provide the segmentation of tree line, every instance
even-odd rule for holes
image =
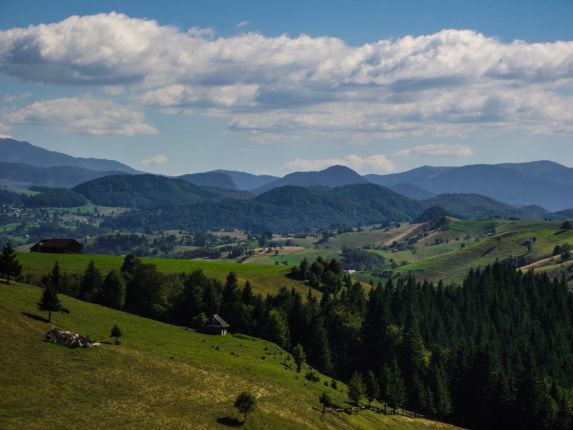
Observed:
[[[91,262],[75,285],[67,285],[68,294],[144,316],[192,327],[200,328],[211,314],[218,313],[231,324],[232,330],[270,340],[292,353],[298,363],[304,361],[323,373],[349,382],[349,396],[358,404],[362,399],[382,401],[392,412],[400,407],[466,427],[476,428],[571,429],[570,391],[573,385],[573,297],[564,280],[552,280],[546,274],[522,273],[511,264],[500,262],[468,273],[462,285],[457,287],[418,281],[412,277],[399,278],[374,286],[367,292],[359,282],[354,282],[345,274],[340,261],[319,259],[311,264],[303,263],[290,274],[315,284],[321,293],[310,287],[307,296],[284,288],[264,297],[254,293],[249,281],[241,285],[233,272],[229,274],[224,283],[206,276],[201,270],[175,276],[162,275],[152,264],[144,264],[137,257],[127,256],[119,272],[111,271],[104,277]],[[56,289],[64,287],[64,277],[56,264],[42,282]]]

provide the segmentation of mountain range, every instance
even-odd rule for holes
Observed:
[[[358,184],[373,184],[382,186],[410,199],[426,202],[438,199],[441,205],[452,204],[453,212],[466,212],[477,213],[480,206],[484,214],[499,210],[506,214],[516,210],[521,214],[531,214],[538,218],[548,211],[555,212],[573,208],[573,169],[550,161],[536,161],[526,163],[480,164],[455,167],[439,167],[425,166],[399,173],[382,175],[370,174],[362,176],[346,166],[332,166],[321,171],[311,172],[294,172],[282,177],[267,175],[257,175],[238,171],[220,170],[182,175],[177,178],[214,196],[246,200],[274,189],[288,186],[301,187],[321,187],[334,188]],[[0,139],[0,184],[21,188],[35,185],[70,188],[102,177],[142,173],[132,168],[112,160],[73,157],[68,155],[43,149],[30,144],[12,139]],[[471,203],[471,209],[467,209],[468,199]],[[464,198],[467,203],[460,203]]]

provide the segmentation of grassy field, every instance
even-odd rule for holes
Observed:
[[[517,223],[513,231],[506,225],[499,229],[504,232],[469,241],[464,248],[457,247],[454,251],[413,261],[409,264],[400,267],[398,271],[404,273],[411,272],[421,277],[431,280],[444,279],[450,282],[460,282],[471,267],[482,266],[510,256],[524,256],[533,260],[538,260],[550,256],[556,244],[573,244],[573,230],[564,231],[559,229],[557,224],[546,223],[542,224],[536,223],[528,226],[522,223]],[[524,241],[535,238],[530,252],[524,244]]]
[[[294,288],[306,294],[307,288],[299,282],[285,276],[289,267],[260,264],[244,264],[204,260],[195,260],[152,258],[145,257],[140,259],[146,263],[154,263],[160,271],[167,274],[190,272],[201,268],[207,276],[224,281],[229,272],[234,271],[241,284],[248,280],[252,283],[254,291],[263,294],[275,292],[281,287]],[[123,257],[119,256],[47,254],[37,253],[19,253],[18,258],[24,268],[23,273],[38,277],[50,271],[55,261],[59,263],[61,271],[71,273],[82,273],[92,259],[101,272],[105,273],[112,269],[119,270],[123,262]]]
[[[366,411],[353,415],[328,413],[323,417],[319,410],[318,396],[325,390],[338,405],[346,405],[346,387],[339,382],[337,390],[323,384],[332,380],[320,374],[320,383],[311,383],[293,369],[293,361],[287,353],[269,342],[238,335],[210,336],[61,296],[63,305],[70,309],[70,315],[54,315],[52,324],[46,323],[35,309],[41,293],[39,288],[20,285],[0,285],[0,413],[0,428],[8,430],[65,429],[225,429],[240,417],[231,405],[240,391],[247,390],[255,394],[258,402],[258,411],[249,417],[244,429],[429,429],[454,428],[437,422],[391,415],[387,416]],[[43,335],[53,326],[73,330],[101,341],[110,341],[109,330],[117,322],[125,334],[119,347],[108,342],[89,349],[73,349],[44,342]]]

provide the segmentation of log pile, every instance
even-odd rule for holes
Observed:
[[[93,340],[88,337],[82,336],[80,334],[56,328],[54,328],[47,332],[45,337],[47,342],[64,345],[74,348],[77,347],[89,347],[99,345],[99,343]]]

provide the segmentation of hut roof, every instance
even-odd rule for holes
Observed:
[[[228,328],[231,326],[222,318],[217,314],[214,314],[207,322],[205,326],[207,327]]]

